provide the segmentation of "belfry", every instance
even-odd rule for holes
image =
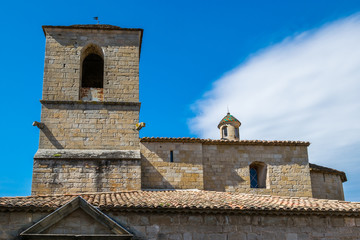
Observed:
[[[107,25],[73,25],[71,26],[43,26],[46,39],[45,61],[41,118],[44,128],[40,129],[40,138],[39,149],[34,158],[34,164],[32,194],[44,194],[74,192],[90,192],[115,191],[127,189],[140,189],[140,157],[139,134],[135,126],[139,121],[140,104],[139,99],[139,61],[143,29],[128,29]]]

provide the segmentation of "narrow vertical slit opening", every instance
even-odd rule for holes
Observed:
[[[173,162],[174,158],[173,160],[173,151],[170,151],[170,162]]]

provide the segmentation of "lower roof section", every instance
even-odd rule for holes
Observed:
[[[345,172],[330,168],[322,166],[315,164],[309,163],[309,165],[310,171],[323,173],[330,174],[339,175],[343,183],[347,181],[347,178]]]
[[[339,215],[355,215],[360,216],[360,202],[352,202],[302,197],[287,197],[249,194],[229,192],[204,191],[198,190],[169,190],[147,191],[143,190],[141,191],[132,191],[101,193],[90,193],[58,195],[50,195],[19,197],[4,197],[0,198],[0,211],[52,211],[62,206],[80,195],[85,201],[101,210],[116,211],[149,211],[172,212],[184,212],[188,211],[205,213],[224,212],[231,214],[312,214]]]

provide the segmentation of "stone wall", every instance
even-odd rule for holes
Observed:
[[[308,163],[307,146],[275,146],[245,145],[207,144],[203,146],[204,187],[205,190],[226,191],[237,191],[246,193],[263,194],[286,196],[301,196],[312,197],[310,173]],[[261,162],[265,164],[267,169],[266,188],[250,188],[250,182],[249,165],[254,162]]]
[[[104,58],[104,101],[113,101],[118,102],[122,101],[133,102],[139,102],[139,77],[140,31],[114,30],[65,29],[61,28],[45,27],[46,37],[46,44],[44,74],[43,95],[43,100],[55,100],[76,101],[80,99],[81,63],[82,51],[92,43],[101,48]]]
[[[256,215],[237,215],[215,214],[186,214],[182,213],[174,214],[137,214],[129,213],[125,214],[117,213],[106,213],[124,226],[135,235],[134,239],[160,240],[164,239],[187,240],[197,240],[201,239],[212,240],[236,240],[240,239],[251,240],[258,240],[262,239],[273,240],[306,240],[310,239],[317,240],[334,239],[343,240],[358,239],[360,235],[360,217],[354,217],[296,216]]]
[[[79,160],[73,159],[34,159],[32,190],[32,195],[53,194],[75,193],[92,192],[104,192],[128,190],[140,190],[141,186],[141,179],[140,181],[141,171],[140,160],[117,160],[83,159]]]
[[[346,240],[359,239],[360,233],[360,217],[339,216],[299,215],[262,215],[258,214],[254,215],[220,214],[170,213],[162,214],[161,213],[125,212],[127,213],[103,211],[135,235],[134,240],[200,240],[236,240],[240,239],[249,240],[265,239],[274,240],[282,239],[289,240],[322,240],[329,239]],[[48,214],[43,212],[0,212],[0,240],[12,240],[19,239],[17,236],[24,230]],[[71,232],[72,224],[69,222],[67,226]]]
[[[287,196],[302,196],[311,197],[312,193],[309,167],[308,165],[307,146],[278,146],[227,144],[212,144],[192,143],[170,142],[141,142],[142,166],[142,188],[148,189],[155,188],[163,188],[186,189],[193,188],[217,191],[237,191],[246,193],[265,194]],[[249,165],[254,162],[263,162],[266,166],[266,188],[250,188],[250,182]],[[174,162],[170,162],[170,151],[173,151],[174,157]]]
[[[141,164],[142,172],[142,189],[203,189],[203,177],[202,154],[202,144],[198,143],[141,143],[140,148],[142,160]],[[170,161],[170,151],[173,151],[173,162]]]
[[[322,172],[311,171],[311,176],[312,188],[313,196],[314,198],[329,199],[344,200],[343,184],[340,176],[335,174],[322,173]]]
[[[320,240],[329,239],[358,239],[360,232],[360,217],[332,217],[310,216],[288,216],[254,215],[250,216],[238,215],[214,214],[207,215],[203,214],[141,214],[131,214],[123,215],[112,213],[108,214],[121,223],[136,235],[135,239],[166,239],[187,240],[204,239],[211,240],[215,239],[220,240],[232,240],[245,239],[249,240],[264,239],[274,240],[283,239],[289,240],[316,239]]]
[[[8,212],[0,212],[0,240],[16,240],[20,239],[19,234],[28,228],[32,225],[40,220],[44,217],[50,213],[46,212],[42,212],[38,211],[34,212],[16,211],[10,211],[12,212],[6,211]]]
[[[140,105],[113,104],[93,103],[79,103],[45,102],[42,106],[42,115],[41,122],[45,124],[44,128],[40,130],[40,138],[39,149],[110,149],[139,150],[139,134],[135,126],[139,121],[139,117]]]

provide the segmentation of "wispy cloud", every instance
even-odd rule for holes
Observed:
[[[204,94],[204,97],[194,104],[194,110],[197,116],[190,120],[190,127],[193,132],[204,138],[219,138],[219,133],[216,127],[219,121],[226,113],[227,104],[230,108],[230,112],[236,116],[243,124],[240,129],[241,139],[248,139],[305,140],[312,143],[309,154],[311,162],[338,168],[357,178],[355,171],[359,173],[360,147],[360,15],[356,15],[328,24],[320,28],[292,36],[277,44],[262,50],[251,57],[244,63],[226,74],[214,83],[212,90]],[[359,181],[359,179],[349,179],[349,188],[354,188],[353,184]]]

